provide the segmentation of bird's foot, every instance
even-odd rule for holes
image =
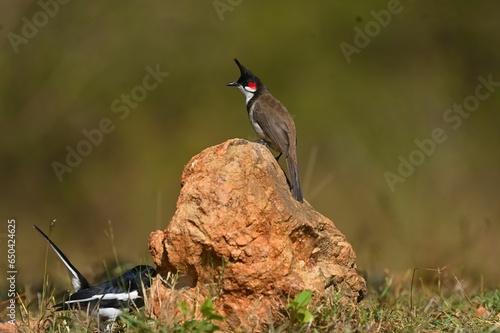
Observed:
[[[262,144],[268,148],[268,149],[272,149],[272,148],[271,144],[267,141],[263,139],[260,139],[255,142]],[[275,158],[277,162],[278,162],[283,153],[281,151]]]
[[[265,140],[264,139],[260,139],[255,142],[265,145],[267,148],[270,148],[270,144]]]

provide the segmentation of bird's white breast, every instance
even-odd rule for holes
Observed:
[[[259,124],[255,121],[254,114],[254,106],[253,104],[250,108],[249,113],[249,118],[252,126],[260,138],[267,139],[267,137]]]

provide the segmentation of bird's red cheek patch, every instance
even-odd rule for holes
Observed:
[[[251,92],[255,92],[257,88],[257,86],[255,82],[249,82],[245,88],[246,90]]]

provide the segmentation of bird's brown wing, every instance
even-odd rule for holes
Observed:
[[[254,119],[262,129],[265,134],[277,147],[286,157],[289,153],[290,143],[290,138],[291,126],[294,126],[293,120],[287,110],[280,102],[269,94],[263,94],[255,103],[253,110],[253,115]],[[267,110],[269,108],[275,110],[271,115]]]

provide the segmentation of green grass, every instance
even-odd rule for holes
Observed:
[[[274,314],[275,321],[269,322],[263,317],[260,325],[263,332],[429,332],[500,332],[500,290],[485,288],[481,280],[462,279],[458,277],[448,268],[416,268],[403,274],[394,274],[390,272],[366,274],[369,291],[364,300],[357,305],[345,302],[341,294],[334,290],[326,298],[320,299],[307,290],[288,298],[288,303],[278,314]],[[152,307],[147,298],[145,307],[124,315],[115,323],[114,330],[130,332],[176,332],[180,333],[197,332],[217,332],[224,326],[225,318],[217,312],[215,305],[222,292],[222,277],[214,278],[214,282],[205,286],[207,293],[214,296],[205,299],[203,303],[188,305],[182,302],[162,305],[162,318],[151,318]],[[46,252],[42,285],[36,291],[27,285],[24,291],[18,298],[18,320],[21,332],[92,332],[97,330],[96,318],[83,311],[67,311],[55,313],[50,308],[63,297],[56,293],[47,269],[48,252]],[[166,288],[173,291],[179,276],[169,273],[167,277],[159,277]],[[108,234],[118,266],[120,266],[116,254],[113,229],[110,222]],[[49,225],[49,235],[55,226],[55,220]],[[0,305],[0,313],[5,313],[2,308],[8,304],[4,301]],[[107,268],[109,277],[121,274],[120,270],[111,274]]]
[[[447,270],[416,270],[400,276],[388,274],[377,283],[371,284],[367,298],[357,305],[341,303],[341,294],[333,292],[327,300],[316,300],[307,290],[289,299],[288,305],[281,311],[275,322],[262,322],[262,331],[267,332],[500,332],[500,291],[496,289],[485,290],[481,284],[465,283],[452,274],[447,274]],[[207,298],[204,303],[191,308],[182,303],[173,305],[179,309],[177,318],[164,318],[160,321],[149,316],[147,304],[144,309],[125,315],[115,324],[115,330],[130,332],[216,332],[225,319],[215,311],[211,298]],[[22,327],[22,332],[68,332],[68,330],[79,332],[95,331],[96,324],[95,319],[80,311],[55,313],[50,310],[50,305],[55,303],[54,293],[48,294],[38,302],[36,294],[25,293],[21,308]]]

